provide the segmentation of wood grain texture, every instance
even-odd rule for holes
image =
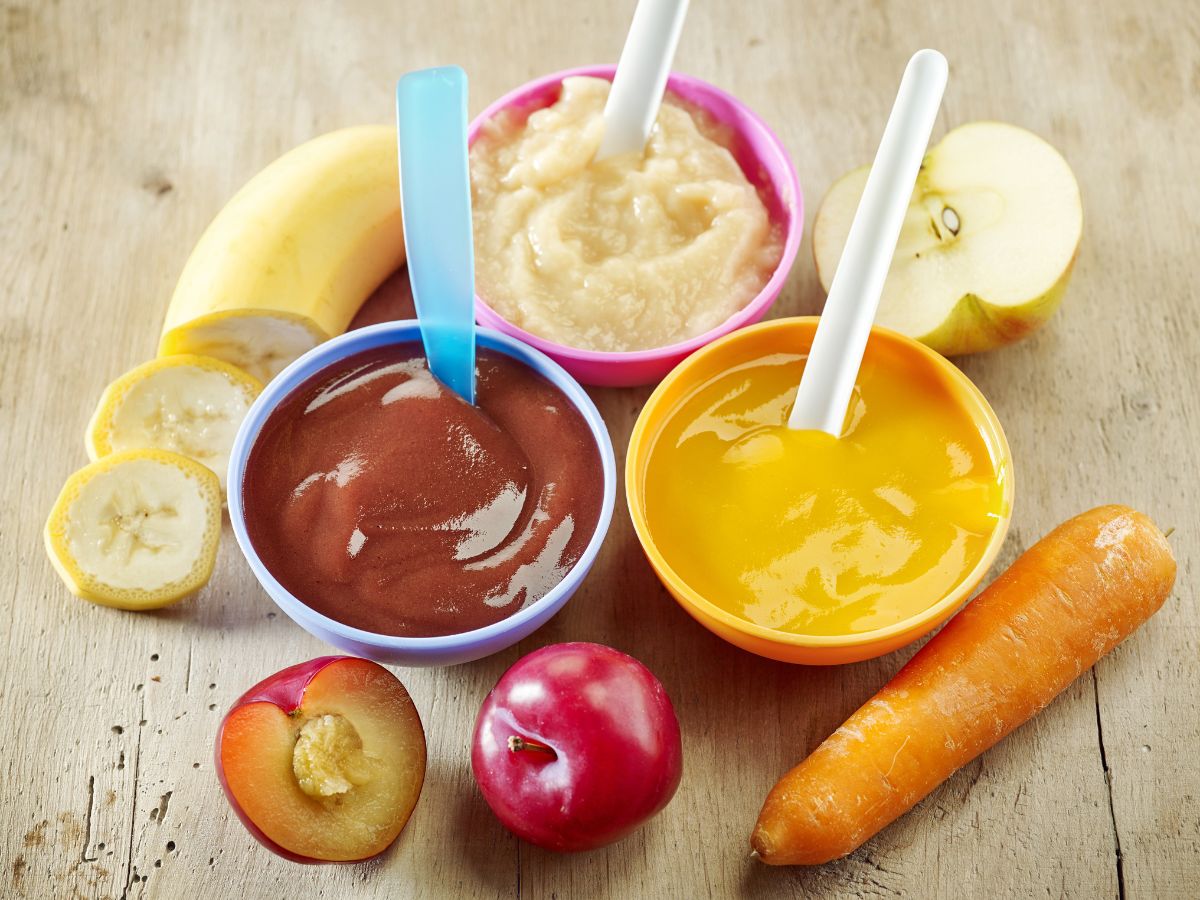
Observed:
[[[1200,617],[1192,577],[1200,552],[1198,322],[1193,287],[1200,250],[1200,192],[1194,148],[1200,139],[1200,17],[1194,2],[1015,0],[937,4],[829,0],[693,4],[677,66],[735,92],[773,124],[794,156],[812,212],[835,176],[870,159],[906,57],[923,44],[944,50],[953,69],[938,129],[988,117],[1026,125],[1060,147],[1080,178],[1085,204],[1085,240],[1064,306],[1045,329],[1020,345],[960,362],[996,407],[1014,449],[1019,497],[1003,564],[1065,517],[1102,502],[1128,502],[1172,527],[1181,570],[1176,594],[1159,615],[1035,720],[958,774],[901,821],[847,860],[810,870],[771,870],[747,859],[749,830],[768,787],[895,671],[909,652],[839,669],[788,667],[735,650],[696,626],[658,587],[620,508],[595,571],[565,610],[533,638],[495,658],[450,670],[401,672],[427,724],[431,765],[423,798],[396,848],[380,861],[355,867],[295,867],[258,848],[227,809],[212,771],[212,736],[228,703],[261,676],[327,649],[275,612],[226,533],[216,576],[200,596],[160,613],[135,615],[94,607],[69,597],[43,556],[40,528],[63,479],[85,461],[81,431],[104,384],[153,353],[168,294],[199,232],[237,187],[280,152],[326,129],[391,118],[393,81],[403,69],[460,61],[472,77],[472,111],[528,78],[569,65],[616,59],[632,3],[360,0],[288,3],[27,0],[0,4],[0,379],[0,589],[6,622],[0,665],[2,835],[0,895],[14,897],[559,897],[1063,897],[1194,898],[1200,873]],[[562,639],[596,639],[635,654],[662,678],[679,708],[687,766],[678,798],[648,827],[610,850],[562,858],[516,843],[489,814],[470,778],[467,749],[473,716],[488,688],[522,652]],[[806,242],[776,314],[815,313],[823,300]],[[620,454],[647,391],[594,391]],[[379,318],[404,301],[401,278],[365,315]]]

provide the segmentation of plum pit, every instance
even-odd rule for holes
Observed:
[[[342,715],[326,714],[309,719],[300,729],[293,752],[293,771],[301,790],[307,795],[316,799],[328,799],[347,794],[355,787],[367,783],[371,777],[371,758],[363,751],[361,738],[351,722]]]

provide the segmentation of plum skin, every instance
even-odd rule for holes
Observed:
[[[547,646],[522,658],[504,673],[484,702],[476,722],[472,750],[472,769],[483,796],[502,823],[517,836],[553,852],[574,852],[594,849],[619,841],[661,811],[674,796],[682,777],[682,746],[679,725],[669,697],[658,679],[639,661],[608,646],[575,642]],[[512,737],[531,740],[534,749],[518,753],[508,741]]]

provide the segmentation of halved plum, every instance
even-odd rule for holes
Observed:
[[[420,794],[426,766],[426,741],[420,718],[406,689],[390,671],[372,661],[350,657],[328,656],[284,669],[248,690],[226,714],[217,737],[216,768],[225,794],[244,825],[266,848],[296,862],[348,862],[366,860],[386,850],[405,827]]]

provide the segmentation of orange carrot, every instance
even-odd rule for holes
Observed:
[[[1068,520],[1026,552],[972,603],[956,615],[891,681],[770,791],[750,840],[759,858],[770,864],[820,864],[852,852],[917,803],[946,778],[1037,713],[1074,680],[1159,610],[1174,585],[1176,565],[1166,538],[1147,517],[1123,506],[1104,506]]]

